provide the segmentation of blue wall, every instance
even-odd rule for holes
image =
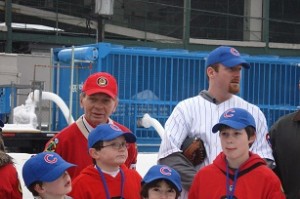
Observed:
[[[53,59],[54,63],[54,92],[60,95],[68,106],[70,98],[69,95],[71,87],[73,90],[73,101],[72,112],[75,119],[81,115],[82,111],[79,106],[79,99],[80,89],[84,81],[88,75],[98,71],[105,71],[114,75],[118,81],[119,89],[119,106],[112,118],[128,127],[137,135],[140,145],[148,146],[149,144],[156,147],[160,143],[160,139],[157,133],[152,128],[148,129],[141,128],[137,126],[137,120],[147,113],[164,124],[176,104],[181,100],[196,95],[202,90],[208,88],[204,63],[208,52],[191,52],[181,49],[159,49],[143,47],[133,47],[127,48],[123,46],[106,43],[99,43],[79,47],[89,47],[97,50],[87,51],[85,56],[79,53],[75,54],[74,80],[72,88],[70,85],[70,77],[71,53],[65,53],[62,57],[58,55],[62,48],[54,49]],[[259,106],[265,114],[269,127],[281,116],[296,110],[300,103],[300,95],[298,89],[298,84],[300,77],[300,58],[294,57],[286,58],[275,56],[252,56],[244,55],[244,57],[251,65],[251,70],[243,70],[242,77],[242,85],[240,96],[247,100]],[[67,125],[63,115],[60,113],[57,118],[54,113],[54,120],[52,120],[57,122],[53,125],[53,130],[59,130]],[[97,52],[99,56],[92,56]],[[84,61],[78,59],[90,59]]]

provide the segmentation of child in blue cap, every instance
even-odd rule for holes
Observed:
[[[143,179],[141,185],[142,183],[141,195],[142,199],[158,199],[162,198],[175,199],[179,198],[182,188],[180,176],[176,171],[168,166],[164,165],[153,165],[148,171],[145,175]]]
[[[127,152],[128,143],[134,143],[136,139],[135,135],[130,132],[124,132],[117,126],[113,124],[100,124],[88,134],[88,151],[93,160],[94,164],[89,166],[82,170],[80,174],[72,181],[73,189],[70,195],[75,199],[141,199],[139,194],[141,185],[141,177],[136,170],[130,169],[126,167],[125,162],[128,156],[128,150]]]
[[[23,179],[27,188],[30,190],[34,197],[38,197],[44,199],[44,198],[63,199],[67,199],[72,198],[66,195],[72,190],[71,179],[67,171],[67,169],[76,165],[67,162],[60,156],[54,152],[43,152],[29,158],[25,163],[22,170]]]
[[[240,108],[232,108],[225,111],[221,116],[218,123],[213,126],[212,130],[213,134],[219,132],[219,136],[221,143],[222,151],[211,164],[203,168],[196,174],[189,192],[189,199],[196,199],[203,198],[218,199],[222,198],[231,199],[246,198],[281,199],[285,198],[280,181],[270,168],[266,167],[266,162],[259,156],[249,151],[249,149],[256,137],[256,125],[253,117],[247,110]]]

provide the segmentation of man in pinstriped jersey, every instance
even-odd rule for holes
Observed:
[[[263,157],[271,167],[275,166],[272,150],[267,139],[268,129],[266,119],[262,111],[255,105],[248,102],[236,95],[240,90],[240,81],[242,68],[249,69],[250,65],[242,58],[237,50],[228,46],[220,46],[212,51],[208,56],[206,62],[206,73],[208,78],[209,84],[208,90],[203,90],[198,95],[179,102],[168,119],[165,124],[165,133],[162,139],[158,155],[159,163],[168,165],[176,170],[180,173],[184,190],[181,195],[181,198],[187,198],[187,192],[198,169],[211,163],[220,152],[222,150],[218,134],[214,134],[210,131],[214,125],[218,123],[218,119],[225,110],[235,107],[245,109],[252,114],[255,119],[257,132],[257,138],[249,150]],[[194,137],[199,138],[203,141],[207,155],[203,163],[195,167],[182,153],[181,148],[182,144],[187,137]]]

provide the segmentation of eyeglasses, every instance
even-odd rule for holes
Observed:
[[[120,143],[118,142],[114,142],[114,143],[107,145],[101,147],[101,148],[110,147],[114,149],[119,150],[123,148],[128,148],[129,146],[129,144],[125,142]]]

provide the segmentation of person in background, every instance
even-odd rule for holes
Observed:
[[[300,199],[300,174],[299,170],[300,166],[300,113],[300,108],[299,110],[281,117],[273,124],[270,130],[270,140],[272,145],[274,158],[277,165],[274,170],[277,175],[281,179],[285,193],[288,199]],[[300,80],[299,82],[299,91],[300,89]]]
[[[42,199],[48,199],[46,198],[57,199],[67,199],[71,198],[66,195],[72,190],[71,179],[66,169],[76,166],[75,165],[67,162],[54,152],[41,152],[41,153],[34,155],[25,162],[23,166],[22,171],[23,179],[28,190],[32,193],[34,197],[38,197]]]
[[[254,117],[245,109],[237,108],[232,108],[225,111],[220,118],[219,123],[215,124],[212,129],[213,134],[219,132],[219,137],[223,151],[218,155],[211,165],[209,165],[201,169],[196,175],[191,186],[188,199],[210,198],[208,199],[248,199],[246,198],[252,199],[256,198],[265,199],[284,199],[285,197],[279,178],[274,173],[271,169],[267,167],[266,162],[256,154],[249,151],[249,147],[254,143],[256,136],[256,126]]]
[[[182,190],[180,175],[173,169],[165,165],[153,165],[148,171],[145,175],[143,179],[141,185],[142,183],[141,195],[142,199],[158,199],[163,198],[174,199],[178,199]]]
[[[134,143],[136,139],[135,135],[130,132],[124,132],[117,126],[113,124],[100,124],[90,132],[88,139],[88,145],[89,155],[92,157],[94,164],[87,167],[73,180],[73,191],[69,194],[75,199],[140,199],[141,177],[137,171],[132,169],[128,169],[124,164],[128,155],[127,147],[129,143]]]
[[[250,150],[263,158],[269,163],[270,167],[274,167],[274,160],[271,147],[267,139],[268,128],[265,116],[261,110],[255,105],[248,102],[236,95],[240,90],[241,72],[243,68],[249,69],[250,65],[242,58],[240,54],[235,48],[228,46],[220,46],[209,53],[206,62],[206,72],[209,84],[208,90],[203,90],[196,96],[184,100],[178,103],[165,124],[165,133],[162,139],[158,155],[158,163],[170,166],[181,174],[182,185],[184,189],[181,194],[181,198],[187,198],[187,192],[197,171],[202,167],[212,163],[215,158],[222,151],[219,137],[215,134],[211,133],[212,126],[217,123],[220,116],[226,110],[233,107],[243,108],[249,111],[255,118],[257,131],[256,135],[257,139],[253,144]],[[186,152],[181,149],[187,148],[190,152],[189,147],[185,147],[184,141],[189,139],[202,140],[206,153],[206,157],[202,162],[197,160],[203,158],[205,153],[196,151],[189,156],[185,156]]]
[[[23,194],[22,193],[22,188],[18,177],[18,173],[16,168],[14,165],[13,158],[6,153],[5,150],[4,142],[2,138],[2,135],[0,135],[0,187],[0,198],[7,199],[22,199]],[[4,127],[4,123],[0,119],[0,134],[2,131],[2,127]]]
[[[92,164],[92,159],[89,155],[87,149],[87,138],[90,132],[98,125],[107,123],[116,125],[125,132],[130,132],[129,129],[113,120],[110,117],[116,109],[118,104],[118,100],[117,96],[118,92],[117,81],[111,74],[104,72],[98,72],[89,76],[84,83],[80,97],[80,105],[84,111],[84,115],[80,116],[77,121],[64,129],[50,140],[45,147],[45,151],[52,151],[57,153],[67,161],[77,165],[77,167],[71,168],[69,172],[72,179],[76,177],[80,172],[83,169],[87,166]],[[129,168],[135,169],[137,158],[137,148],[136,143],[130,143],[128,150],[128,157],[126,160],[125,165]]]

